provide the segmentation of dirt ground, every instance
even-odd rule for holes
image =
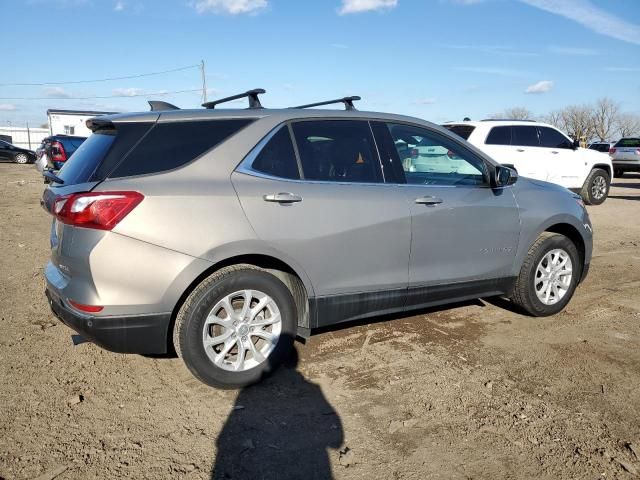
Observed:
[[[507,303],[491,299],[420,312],[414,316],[385,317],[373,323],[326,331],[297,346],[299,359],[262,384],[238,392],[210,389],[193,378],[179,359],[113,354],[88,343],[72,346],[70,330],[51,315],[43,294],[43,267],[47,261],[50,218],[37,203],[44,187],[34,167],[2,164],[0,172],[0,479],[177,478],[277,479],[282,478],[392,479],[491,478],[640,478],[640,174],[614,181],[610,198],[601,206],[588,208],[595,228],[595,249],[590,275],[565,311],[553,318],[535,319],[511,312]]]

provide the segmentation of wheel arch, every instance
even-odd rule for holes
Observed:
[[[171,313],[171,319],[169,324],[167,337],[168,341],[168,348],[172,349],[171,339],[177,315],[189,295],[203,280],[222,268],[234,265],[248,265],[259,268],[272,274],[281,280],[290,291],[295,301],[298,313],[298,336],[306,338],[310,335],[310,318],[309,299],[313,294],[310,284],[304,283],[309,281],[305,274],[301,274],[282,259],[270,254],[260,253],[240,253],[219,260],[200,272],[188,285],[179,297]]]
[[[590,172],[594,170],[595,169],[601,169],[606,171],[610,178],[610,179],[614,177],[613,176],[612,166],[605,163],[595,163],[591,168]]]
[[[586,245],[584,239],[576,227],[568,223],[557,223],[547,227],[544,232],[556,233],[564,235],[572,241],[576,247],[580,256],[580,266],[581,270],[579,279],[581,277],[585,266],[586,254]]]

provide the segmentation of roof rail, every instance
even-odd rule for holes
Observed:
[[[167,102],[161,101],[150,100],[148,102],[150,106],[150,110],[152,111],[169,110],[179,110],[180,108],[174,105]]]
[[[229,102],[241,98],[248,97],[249,101],[249,109],[259,109],[263,108],[257,95],[267,93],[264,89],[257,88],[240,94],[234,95],[213,101],[202,104],[206,109],[214,109],[216,105],[223,103]]]
[[[484,119],[480,120],[483,122],[498,121],[509,121],[528,122],[536,122],[536,120],[530,119],[525,119],[501,118],[487,118],[489,119]]]
[[[343,98],[326,101],[297,106],[288,108],[299,109],[327,105],[339,103],[344,103],[345,107],[345,110],[356,110],[355,106],[353,105],[353,101],[361,100],[361,96],[352,96],[348,97],[343,97]]]

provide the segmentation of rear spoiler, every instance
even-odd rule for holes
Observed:
[[[112,121],[104,118],[99,117],[95,117],[87,120],[85,125],[93,132],[104,129],[116,129]]]

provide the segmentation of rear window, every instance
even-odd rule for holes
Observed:
[[[640,147],[640,138],[624,138],[622,139],[616,143],[615,147],[623,147],[621,148],[628,147],[635,148]]]
[[[161,123],[155,125],[108,177],[122,177],[145,174],[151,174],[174,169],[184,165],[211,149],[225,140],[253,121],[253,119],[232,119],[226,120],[192,121]]]
[[[457,135],[465,140],[469,140],[468,139],[475,128],[474,126],[466,125],[443,125],[444,128],[446,128],[453,133]]]
[[[293,145],[288,128],[285,126],[278,131],[265,146],[252,164],[252,169],[272,176],[289,179],[300,179],[298,166]]]
[[[90,178],[95,170],[105,157],[115,140],[116,136],[115,130],[109,130],[103,132],[95,133],[82,143],[69,160],[65,162],[63,166],[57,174],[64,182],[64,186],[77,184],[87,182]],[[58,184],[52,184],[52,186],[62,186]]]
[[[537,130],[535,126],[520,126],[516,125],[511,127],[512,129],[512,145],[521,146],[529,146],[536,147],[540,146]]]

